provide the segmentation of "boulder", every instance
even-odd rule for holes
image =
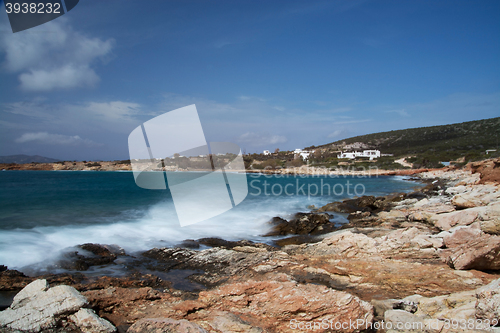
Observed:
[[[451,233],[443,238],[444,243],[447,248],[439,251],[440,257],[451,267],[455,269],[500,270],[500,236],[495,236],[483,233],[480,229],[473,227],[461,227],[456,229]]]
[[[168,318],[148,318],[144,319],[141,319],[128,328],[127,333],[207,333],[207,331],[201,327],[199,325],[183,319],[179,320],[176,320]]]
[[[496,203],[495,204],[491,204],[483,207],[479,207],[472,209],[478,212],[480,222],[482,231],[487,233],[496,235],[500,235],[500,204]]]
[[[500,222],[497,218],[496,220],[491,220],[481,221],[480,223],[480,227],[483,232],[490,234],[496,235],[500,235]]]
[[[491,282],[491,283],[476,290],[476,317],[479,319],[492,321],[500,318],[500,279],[498,279]]]
[[[45,329],[55,328],[61,316],[77,312],[79,309],[87,304],[87,299],[72,287],[63,285],[48,288],[46,280],[35,280],[19,293],[20,295],[15,297],[12,306],[0,313],[0,327],[5,327],[16,330],[38,332]]]
[[[476,220],[478,216],[478,212],[474,210],[468,209],[454,212],[439,214],[435,215],[430,218],[430,222],[434,224],[434,225],[442,230],[449,230],[453,227],[458,225],[463,226],[470,225]]]
[[[75,323],[84,333],[111,333],[116,332],[116,328],[108,321],[97,316],[93,310],[85,308],[83,308],[68,318]]]

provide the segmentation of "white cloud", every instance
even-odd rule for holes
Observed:
[[[67,65],[67,66],[50,70],[30,70],[30,73],[24,73],[19,76],[22,89],[30,91],[49,91],[57,89],[70,89],[80,87],[91,87],[96,85],[100,79],[94,71],[87,66],[82,66],[76,67],[73,65]]]
[[[82,139],[79,135],[71,136],[58,134],[54,134],[46,132],[33,132],[31,133],[25,133],[20,137],[15,140],[15,142],[20,143],[34,142],[42,144],[55,145],[84,145],[89,147],[103,145],[88,139]]]
[[[6,70],[13,72],[20,72],[19,78],[22,90],[31,91],[47,91],[61,89],[69,89],[81,87],[92,87],[100,81],[92,66],[97,59],[104,60],[110,53],[114,43],[113,39],[103,40],[96,38],[91,38],[73,30],[64,18],[59,19],[31,29],[27,31],[14,34],[1,34],[0,39],[0,50],[5,53],[5,61],[3,65]]]
[[[255,147],[275,144],[284,143],[288,141],[285,136],[265,134],[258,133],[252,132],[246,132],[237,138],[237,141],[241,143],[248,144]]]

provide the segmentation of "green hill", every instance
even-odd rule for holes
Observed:
[[[319,146],[308,147],[307,149],[320,149],[324,155],[331,155],[332,152],[340,150],[356,150],[352,146],[359,147],[357,150],[370,149],[378,149],[384,154],[394,154],[394,159],[405,156],[416,156],[406,160],[413,163],[415,167],[435,167],[440,165],[438,161],[451,161],[461,159],[465,162],[482,159],[491,156],[498,156],[500,139],[500,117],[495,118],[438,126],[414,128],[358,136]],[[492,152],[487,156],[485,152],[488,149],[497,149],[496,153]]]

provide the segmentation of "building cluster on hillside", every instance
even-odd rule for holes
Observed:
[[[315,152],[313,151],[315,150],[311,151],[303,150],[299,148],[298,148],[293,151],[293,153],[295,158],[301,157],[304,161],[305,160],[309,159],[310,155]],[[263,153],[263,155],[268,156],[273,154],[268,150],[264,150]]]
[[[361,151],[341,152],[337,156],[337,158],[342,159],[354,159],[358,157],[365,158],[369,158],[369,160],[373,160],[382,156],[392,156],[392,154],[383,154],[378,150],[365,150]],[[300,158],[304,160],[308,160],[315,151],[313,150],[303,150],[297,147],[293,152],[295,158]],[[266,156],[273,154],[268,150],[264,150],[262,154]]]
[[[303,160],[307,160],[312,153],[314,153],[314,149],[313,151],[308,151],[297,148],[297,149],[294,150],[294,155],[296,156],[300,156]]]
[[[379,150],[365,150],[361,152],[354,151],[356,152],[342,152],[336,157],[341,158],[354,159],[357,157],[366,157],[372,160],[381,156],[381,154]]]

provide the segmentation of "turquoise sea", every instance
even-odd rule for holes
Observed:
[[[246,175],[250,193],[241,204],[223,214],[202,222],[183,227],[180,227],[169,190],[146,190],[136,186],[131,172],[26,171],[1,171],[0,176],[0,263],[11,268],[18,268],[56,258],[61,251],[76,245],[86,243],[116,244],[124,248],[128,253],[160,246],[172,246],[186,239],[196,239],[204,237],[218,237],[229,240],[245,239],[268,242],[268,238],[261,237],[269,228],[267,222],[274,216],[288,217],[297,212],[308,212],[310,205],[321,206],[327,203],[358,195],[381,195],[397,192],[408,192],[421,185],[401,178],[384,176],[376,177],[289,176],[253,174]],[[346,223],[345,216],[334,214],[332,223]],[[178,176],[187,180],[200,176],[186,171]],[[192,202],[194,210],[200,203]]]

